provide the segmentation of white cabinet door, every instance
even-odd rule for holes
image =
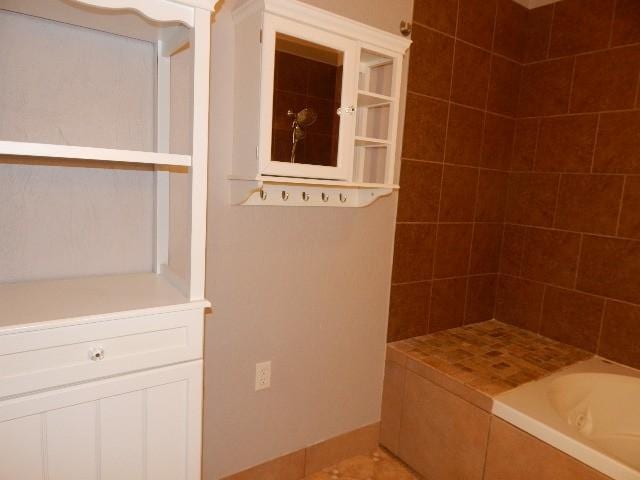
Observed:
[[[200,480],[202,361],[182,364],[17,398],[0,402],[0,480]]]

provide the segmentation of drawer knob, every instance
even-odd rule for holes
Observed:
[[[102,347],[94,347],[96,348],[92,348],[89,352],[89,356],[92,361],[98,361],[103,360],[105,355],[104,350]]]

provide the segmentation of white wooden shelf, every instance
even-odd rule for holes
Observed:
[[[245,178],[234,176],[229,176],[230,203],[234,205],[269,206],[361,207],[368,206],[380,198],[389,195],[400,186],[393,184],[385,184],[329,180],[270,176],[262,175],[255,178]]]
[[[24,142],[0,141],[0,155],[5,156],[31,157],[85,160],[134,163],[183,166],[191,166],[191,156],[183,155],[103,148],[72,146]]]
[[[362,90],[358,90],[358,107],[363,107],[374,108],[388,105],[392,103],[394,99],[392,97],[379,94]]]
[[[139,273],[133,274],[94,276],[69,279],[50,280],[5,284],[0,284],[0,331],[30,325],[62,320],[70,322],[79,318],[94,317],[99,320],[110,316],[121,317],[123,313],[143,310],[150,314],[162,311],[199,308],[205,308],[210,305],[206,300],[192,302],[163,276],[152,273]]]
[[[378,148],[390,146],[390,142],[387,140],[380,139],[361,136],[355,136],[355,142],[356,146],[367,147],[376,147]]]

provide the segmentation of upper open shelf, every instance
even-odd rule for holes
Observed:
[[[52,158],[117,162],[151,164],[179,166],[191,166],[191,156],[187,155],[172,154],[103,148],[72,146],[36,143],[5,141],[0,141],[0,156]]]
[[[366,107],[373,108],[381,106],[388,105],[393,102],[393,97],[387,96],[372,92],[362,90],[358,90],[358,107]]]

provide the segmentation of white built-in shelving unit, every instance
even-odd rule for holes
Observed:
[[[97,479],[102,478],[172,480],[200,480],[203,333],[204,311],[211,305],[204,297],[210,46],[211,14],[218,0],[0,0],[0,9],[154,43],[158,75],[148,88],[156,92],[155,151],[139,151],[70,145],[23,142],[0,138],[0,161],[18,163],[36,158],[70,167],[109,162],[113,169],[126,164],[153,164],[155,184],[155,236],[149,248],[154,253],[154,271],[73,278],[43,279],[0,285],[0,479]],[[170,148],[171,118],[171,56],[188,48],[192,61],[192,84],[188,86],[190,110],[189,153],[173,153]],[[186,178],[188,211],[185,230],[171,231],[169,218],[171,206],[170,175]],[[176,235],[186,247],[186,268],[175,271],[169,257],[169,240]]]

